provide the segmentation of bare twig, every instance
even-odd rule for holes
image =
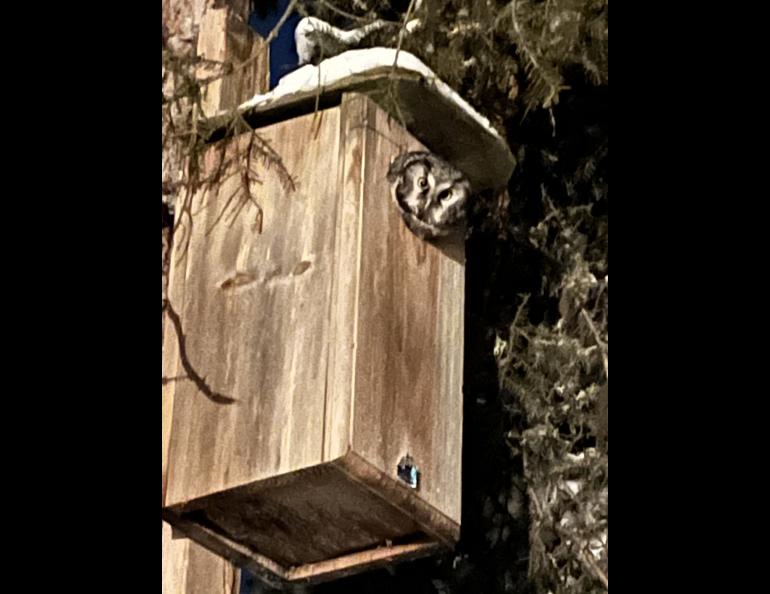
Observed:
[[[402,46],[404,35],[406,31],[406,26],[410,19],[415,4],[415,0],[410,0],[410,3],[408,7],[399,31],[399,34],[394,61],[391,72],[391,76],[395,71],[397,64],[398,56],[400,52]]]
[[[589,326],[600,349],[602,353],[603,363],[606,376],[608,380],[608,357],[606,344],[601,339],[597,330],[590,317],[583,307],[581,309],[581,313],[584,318]]]
[[[205,379],[198,374],[190,362],[186,350],[186,338],[183,332],[181,320],[179,316],[175,311],[168,300],[164,300],[163,305],[163,309],[166,313],[171,321],[177,336],[179,359],[188,377],[208,399],[218,404],[233,404],[236,400],[216,392],[207,384]]]
[[[531,487],[526,488],[530,498],[530,499],[534,504],[538,517],[541,517],[543,513],[543,509],[535,492]]]
[[[522,300],[517,309],[512,322],[510,326],[510,331],[512,335],[516,330],[520,333],[523,332],[517,329],[519,318],[525,307],[530,297],[530,294],[521,295]]]
[[[340,15],[359,22],[363,22],[368,23],[371,19],[364,17],[355,15],[338,8],[326,0],[317,0],[319,4],[323,5],[330,10]]]
[[[585,564],[589,567],[597,578],[601,581],[607,591],[608,591],[608,577],[601,568],[596,562],[592,554],[581,551],[580,554],[581,558]]]
[[[406,122],[396,97],[395,86],[395,73],[397,66],[398,58],[402,46],[407,24],[408,24],[415,5],[415,0],[411,0],[408,8],[400,27],[394,60],[389,76],[389,81],[387,93],[392,102],[398,117],[402,126],[406,129]]]
[[[265,41],[266,44],[269,44],[277,35],[281,28],[295,8],[298,0],[292,0],[276,25],[270,32],[268,36]]]
[[[241,189],[239,187],[233,190],[226,200],[224,205],[215,219],[205,233],[206,236],[208,237],[217,225],[222,219],[232,203],[240,193]]]

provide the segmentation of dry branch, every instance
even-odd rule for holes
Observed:
[[[189,359],[186,349],[186,337],[183,331],[180,317],[173,308],[168,300],[163,301],[163,309],[166,313],[171,321],[176,334],[178,347],[179,359],[187,375],[187,379],[193,382],[204,395],[213,402],[220,404],[231,404],[237,401],[234,399],[216,392],[208,385],[204,377],[200,376],[194,368]]]

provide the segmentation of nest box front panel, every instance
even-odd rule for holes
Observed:
[[[183,322],[188,362],[215,393],[235,401],[226,405],[207,398],[196,383],[185,379],[173,382],[173,415],[169,455],[166,506],[321,462],[326,374],[328,359],[328,332],[334,258],[339,144],[339,114],[331,109],[319,122],[309,115],[264,128],[259,132],[281,158],[286,170],[294,179],[294,189],[276,164],[267,165],[256,149],[249,159],[242,156],[251,139],[249,133],[237,138],[224,153],[218,145],[211,148],[206,156],[206,174],[221,168],[223,182],[217,190],[199,192],[190,205],[177,208],[183,226],[177,233],[176,254],[172,272],[172,304]],[[243,163],[255,172],[251,183],[258,206],[243,193]],[[177,375],[184,375],[184,366],[177,360]]]

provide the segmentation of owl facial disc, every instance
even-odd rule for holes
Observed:
[[[470,194],[470,184],[463,174],[450,164],[431,153],[423,151],[414,151],[399,155],[391,164],[386,177],[391,184],[392,197],[408,228],[419,237],[423,239],[431,239],[448,235],[458,228],[464,222],[466,204]]]

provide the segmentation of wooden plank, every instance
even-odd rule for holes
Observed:
[[[325,412],[324,460],[329,461],[344,455],[351,443],[351,417],[354,388],[354,357],[356,318],[356,299],[361,232],[361,204],[363,197],[363,157],[366,151],[365,134],[368,114],[373,108],[364,96],[351,94],[345,96],[340,107],[340,136],[339,179],[338,184],[341,189],[337,213],[337,242],[335,248],[335,265],[331,317],[329,366]]]
[[[170,474],[166,503],[170,505],[321,462],[323,453],[323,427],[328,351],[329,319],[334,258],[339,144],[339,112],[326,112],[315,137],[311,134],[313,115],[273,125],[259,132],[281,156],[289,172],[298,180],[294,193],[282,186],[276,167],[266,168],[257,156],[250,162],[258,171],[263,184],[254,186],[262,213],[250,202],[235,216],[237,205],[233,204],[215,228],[214,224],[240,182],[239,174],[228,178],[218,192],[203,192],[195,198],[192,210],[195,214],[189,247],[184,303],[177,304],[187,335],[187,350],[192,363],[215,391],[238,400],[232,405],[221,405],[206,399],[191,381],[177,382],[169,458]],[[218,156],[212,148],[206,166],[216,167]],[[238,140],[241,150],[248,141],[248,134]]]
[[[423,146],[381,109],[376,108],[374,123],[367,130],[362,221],[363,236],[361,242],[355,392],[352,445],[355,452],[389,476],[395,477],[398,462],[407,453],[414,458],[421,474],[419,493],[421,498],[459,524],[461,503],[461,458],[464,267],[461,256],[464,247],[458,244],[452,257],[441,247],[418,239],[405,226],[390,198],[390,188],[385,176],[391,160],[403,150],[424,150]]]
[[[291,584],[317,584],[355,574],[362,571],[428,556],[443,550],[441,545],[425,537],[418,537],[409,542],[382,546],[367,550],[359,551],[317,563],[312,563],[294,567],[283,567],[272,560],[214,531],[193,523],[179,521],[178,526],[201,543],[208,549],[242,567],[247,568],[264,582],[272,587],[282,589]],[[176,594],[177,590],[164,590],[164,594]]]
[[[433,541],[442,544],[451,549],[459,539],[460,533],[460,527],[457,523],[426,503],[415,490],[393,479],[393,477],[381,471],[351,450],[344,456],[334,461],[334,465],[338,467],[348,477],[392,506],[400,510],[411,519],[427,534],[431,536]]]
[[[234,566],[230,562],[215,554],[194,542],[188,540],[189,545],[187,573],[187,584],[183,594],[215,594],[219,592],[226,594],[238,594],[240,589],[240,569]]]
[[[163,521],[162,532],[162,590],[164,594],[238,594],[240,589],[240,569],[192,541],[173,537],[171,527]],[[255,93],[267,91],[267,52],[258,37],[245,30],[243,24],[240,28],[236,23],[228,33],[228,42],[234,49],[230,53],[237,60],[243,60],[245,53],[256,52],[257,56],[252,65],[225,81],[225,88],[236,86],[229,100],[233,107]],[[163,376],[169,380],[164,383],[162,393],[162,501],[165,502],[169,451],[176,384],[174,380],[180,372],[176,333],[170,321],[164,316],[163,325]],[[167,289],[164,293],[174,305],[184,303],[184,288],[187,262],[186,254],[177,243],[171,255]],[[175,12],[179,15],[190,17],[197,26],[205,9],[205,2],[196,0],[193,6],[185,6]],[[248,19],[247,1],[230,3],[238,6]],[[186,221],[182,221],[177,229],[178,237],[184,237]],[[164,1],[164,22],[168,27],[171,23]],[[217,110],[224,104],[220,100]],[[208,31],[216,37],[219,33]],[[207,41],[204,33],[204,46]]]
[[[404,544],[380,547],[375,549],[359,552],[318,563],[304,565],[300,567],[290,569],[287,573],[287,579],[292,582],[302,582],[316,584],[337,579],[358,573],[397,563],[420,558],[434,554],[442,549],[440,545],[426,538],[417,541]]]
[[[227,9],[223,8],[217,9],[209,8],[203,13],[199,27],[199,32],[197,50],[197,56],[202,59],[217,63],[212,65],[204,64],[198,67],[197,75],[201,81],[215,76],[222,70],[219,65],[227,61],[226,41]],[[210,81],[202,90],[201,107],[204,116],[210,116],[227,107],[221,106],[223,79]]]
[[[269,52],[268,47],[264,40],[249,27],[247,21],[230,12],[228,16],[227,35],[226,41],[228,57],[237,68],[234,72],[226,77],[220,109],[235,109],[239,105],[255,95],[268,92],[269,88]]]
[[[183,594],[185,591],[187,575],[186,570],[188,560],[187,556],[189,550],[188,541],[181,541],[173,539],[171,526],[163,521],[162,532],[162,582],[163,594]]]
[[[258,93],[265,93],[269,88],[269,70],[268,49],[263,39],[250,29],[246,21],[229,7],[217,8],[208,7],[202,15],[199,30],[197,54],[202,59],[221,64],[231,64],[235,70],[205,85],[201,101],[203,116],[212,116],[224,110],[231,110]],[[224,72],[223,67],[215,64],[202,63],[198,69],[198,78],[206,79]]]
[[[240,570],[221,557],[211,553],[193,541],[181,538],[174,534],[170,525],[164,521],[162,525],[162,594],[239,594]],[[166,501],[168,460],[173,414],[174,397],[178,381],[169,381],[164,384],[162,390],[162,502]],[[172,304],[183,303],[187,266],[187,252],[180,241],[173,243],[171,250],[167,296]],[[183,373],[180,366],[176,332],[169,319],[164,316],[163,351],[163,377],[168,378],[177,378]],[[182,218],[177,229],[177,237],[183,238],[189,230],[187,222]]]
[[[162,502],[165,504],[168,478],[168,459],[170,446],[175,394],[183,373],[179,363],[178,338],[174,327],[168,315],[164,314],[164,322],[162,357],[162,374],[165,381],[162,387]],[[191,231],[188,220],[182,216],[177,225],[175,237],[171,241],[166,296],[172,307],[177,308],[184,303],[185,285],[187,274],[187,256],[188,252],[180,238],[186,237]],[[181,210],[182,195],[177,198],[176,210],[178,214]]]
[[[239,567],[247,568],[251,572],[265,582],[275,587],[279,587],[285,582],[287,575],[287,568],[282,567],[266,557],[217,532],[193,522],[186,521],[177,516],[167,508],[163,513],[165,519],[190,538],[194,540],[194,545],[203,547],[217,556]],[[193,544],[193,540],[188,540],[191,544]],[[177,578],[176,583],[180,583]]]
[[[416,523],[403,511],[332,464],[326,464],[276,477],[191,502],[172,510],[185,522],[194,522],[270,559],[281,566],[288,567],[320,562],[356,551],[369,549],[421,532]]]
[[[224,559],[212,553],[203,547],[187,539],[172,539],[170,526],[164,522],[162,540],[163,552],[162,575],[162,594],[239,594],[240,570]]]

